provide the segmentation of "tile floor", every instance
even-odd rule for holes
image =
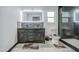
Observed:
[[[78,48],[79,48],[79,40],[75,39],[61,39],[64,41]]]
[[[25,43],[20,43],[15,46],[15,48],[10,52],[75,52],[75,51],[66,45],[62,43],[66,48],[58,48],[53,45],[52,42],[46,42],[45,44],[41,43],[35,43],[33,44],[38,44],[39,45],[39,49],[33,49],[27,48],[29,49],[23,49],[24,44],[27,44]]]

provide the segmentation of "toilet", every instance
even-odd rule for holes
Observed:
[[[52,39],[52,43],[58,45],[59,43],[60,36],[56,35],[58,36],[54,36],[53,34]]]

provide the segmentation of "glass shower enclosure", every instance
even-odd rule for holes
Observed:
[[[63,6],[59,7],[59,11],[58,9],[59,13],[59,26],[58,24],[59,28],[59,35],[63,38],[77,38],[78,40],[79,36],[79,7],[71,6]]]

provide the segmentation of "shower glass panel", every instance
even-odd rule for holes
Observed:
[[[63,7],[62,6],[61,15],[61,20],[60,18],[61,24],[61,34],[62,38],[73,38],[74,36],[74,29],[73,16],[73,9],[75,8],[71,7],[65,7],[67,6]]]

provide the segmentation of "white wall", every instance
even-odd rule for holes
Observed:
[[[17,41],[17,21],[19,18],[19,12],[17,8],[15,7],[0,7],[0,51],[8,51]]]

